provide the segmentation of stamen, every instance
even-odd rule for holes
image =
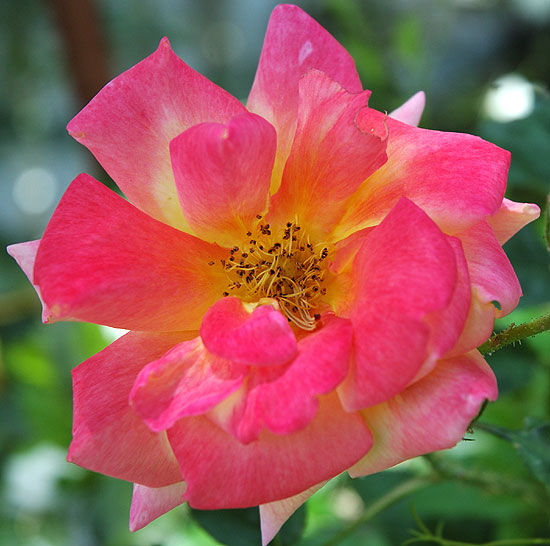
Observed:
[[[263,298],[273,299],[278,302],[281,310],[290,322],[305,330],[313,330],[320,319],[320,313],[311,311],[320,307],[320,298],[326,294],[326,288],[322,286],[324,279],[324,269],[321,264],[329,255],[329,248],[323,243],[313,244],[295,222],[288,222],[276,238],[273,234],[271,225],[267,223],[258,224],[256,237],[251,231],[246,232],[247,241],[244,245],[231,247],[227,260],[221,260],[221,264],[229,279],[228,289],[221,295],[228,296],[231,292],[245,300],[257,301]],[[262,219],[262,215],[257,215],[258,220]]]

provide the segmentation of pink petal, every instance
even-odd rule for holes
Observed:
[[[212,356],[204,347],[201,340],[199,336],[195,339],[179,343],[159,359],[150,363],[141,370],[130,393],[130,401],[138,414],[155,433],[171,427],[178,419],[186,416],[202,414],[208,411],[240,386],[246,367]]]
[[[517,203],[505,198],[501,206],[495,214],[486,219],[494,231],[498,241],[502,245],[507,241],[524,226],[538,218],[540,214],[540,210],[538,206],[534,204],[524,203]]]
[[[231,297],[226,297],[215,303],[204,316],[200,331],[205,347],[213,354],[245,365],[265,365],[269,366],[284,364],[294,357],[297,352],[296,338],[286,318],[271,305],[260,305],[250,312],[239,298]]]
[[[356,119],[359,110],[366,106],[370,92],[352,95],[322,72],[312,70],[300,80],[299,93],[298,122],[295,138],[284,171],[281,187],[274,197],[270,215],[270,220],[281,225],[296,218],[300,224],[307,227],[310,236],[324,240],[334,224],[341,218],[348,197],[353,194],[362,182],[386,162],[386,134],[385,115],[368,108],[368,122],[364,117],[362,129],[357,128]]]
[[[170,163],[169,142],[182,131],[198,123],[205,122],[225,123],[232,117],[246,110],[241,103],[229,94],[189,67],[172,52],[168,41],[165,37],[160,43],[157,51],[109,83],[68,125],[69,133],[91,151],[132,203],[155,218],[177,227],[186,227],[179,204]]]
[[[45,303],[51,309],[50,320],[73,319],[104,324],[125,329],[158,331],[198,329],[202,315],[214,301],[220,297],[227,280],[222,267],[209,267],[208,262],[225,256],[225,251],[152,219],[98,182],[86,175],[79,175],[68,188],[48,225],[37,253],[34,276]]]
[[[275,536],[283,525],[301,505],[305,503],[307,499],[322,487],[327,482],[322,482],[292,497],[259,506],[261,524],[262,542],[262,546],[266,546]]]
[[[257,214],[263,214],[266,208],[276,145],[276,136],[273,126],[258,116],[247,113],[233,118],[227,125],[211,123],[205,123],[192,127],[175,138],[170,145],[172,163],[181,206],[192,230],[203,239],[218,243],[223,246],[232,246],[244,238],[246,232],[252,230]]]
[[[203,416],[186,418],[179,421],[168,432],[169,440],[180,464],[182,473],[188,486],[184,498],[191,506],[201,509],[217,509],[255,506],[291,497],[325,480],[332,478],[353,464],[367,452],[371,445],[371,435],[360,415],[345,413],[334,394],[321,398],[318,414],[306,428],[294,434],[279,436],[263,431],[258,441],[244,445]]]
[[[386,121],[388,132],[387,151],[388,161],[370,177],[349,200],[346,214],[342,221],[337,234],[342,238],[363,227],[375,225],[383,218],[401,197],[407,197],[421,207],[447,234],[454,234],[495,213],[502,203],[510,159],[510,153],[472,135],[433,131],[412,127],[388,117]],[[363,117],[367,117],[368,109],[364,109],[358,114],[357,123],[362,128]]]
[[[522,294],[518,279],[509,260],[504,252],[487,222],[481,222],[457,235],[462,241],[465,255],[467,260],[472,285],[474,289],[474,295],[478,297],[483,304],[489,304],[496,301],[502,309],[494,308],[495,316],[503,316],[511,312],[517,305]]]
[[[436,360],[442,357],[455,346],[463,331],[469,313],[472,296],[467,262],[459,239],[452,237],[446,238],[454,251],[457,267],[457,280],[454,290],[452,300],[446,308],[430,314],[425,318],[431,329],[430,352],[433,360],[422,368],[422,375],[431,370]]]
[[[319,395],[326,394],[334,390],[347,375],[352,338],[352,326],[349,320],[329,315],[323,318],[323,326],[300,340],[298,344],[298,355],[284,370],[272,372],[269,368],[258,369],[253,372],[247,384],[243,385],[243,392],[232,408],[228,415],[217,415],[219,420],[225,418],[231,420],[223,427],[232,432],[241,442],[246,443],[256,440],[264,427],[276,434],[282,435],[294,433],[306,427],[317,414],[319,403]]]
[[[351,312],[355,338],[355,363],[340,390],[346,409],[353,411],[382,402],[402,391],[418,373],[429,354],[430,327],[425,318],[431,313],[443,311],[452,301],[458,277],[455,254],[446,237],[421,209],[406,199],[402,199],[388,215],[381,224],[367,234],[354,262],[355,292],[349,297],[356,302]]]
[[[364,411],[363,415],[372,430],[375,440],[372,450],[350,470],[350,476],[355,477],[378,472],[410,458],[423,454],[452,447],[462,438],[471,422],[477,415],[481,405],[486,399],[495,400],[497,396],[496,380],[492,371],[477,351],[454,358],[440,361],[434,370],[427,376],[387,402]]]
[[[445,355],[448,358],[460,355],[470,351],[478,347],[490,337],[493,331],[495,312],[495,307],[490,303],[485,303],[481,302],[477,289],[473,288],[469,311],[463,331],[457,342],[450,352]]]
[[[412,126],[418,126],[423,112],[424,111],[426,98],[424,91],[419,91],[399,107],[389,114],[392,118]]]
[[[182,481],[182,477],[164,433],[154,433],[146,426],[128,403],[128,397],[137,374],[149,362],[157,359],[171,347],[186,338],[183,334],[152,334],[130,332],[102,351],[79,365],[73,372],[74,407],[73,426],[73,440],[69,449],[68,460],[93,471],[152,487],[160,487]]]
[[[185,482],[179,482],[174,484],[159,488],[153,488],[138,484],[134,484],[132,500],[130,511],[130,531],[136,531],[141,529],[157,518],[184,502],[183,497],[186,487]]]
[[[313,19],[298,7],[293,5],[279,5],[273,10],[268,26],[256,76],[248,100],[247,107],[251,111],[259,114],[273,124],[277,131],[278,141],[277,157],[274,172],[274,185],[271,191],[275,191],[280,181],[284,164],[289,153],[295,131],[298,106],[298,83],[301,77],[313,68],[322,71],[352,93],[359,93],[362,88],[353,59],[335,39]]]
[[[45,323],[50,322],[51,311],[42,299],[40,287],[34,282],[34,265],[41,240],[34,240],[26,242],[7,246],[7,253],[12,256],[25,274],[35,289],[43,307],[42,314],[42,321]]]

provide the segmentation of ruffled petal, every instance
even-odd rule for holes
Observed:
[[[522,294],[520,285],[511,263],[499,243],[493,231],[487,222],[482,221],[457,235],[462,242],[467,261],[472,285],[474,289],[474,296],[479,297],[482,304],[492,305],[496,317],[507,315],[516,307]]]
[[[431,313],[442,311],[452,302],[458,277],[455,253],[447,238],[422,210],[406,199],[402,199],[378,227],[369,232],[355,258],[353,269],[356,290],[349,297],[354,303],[351,313],[354,330],[354,360],[350,373],[339,390],[346,410],[353,411],[382,402],[401,392],[417,374],[430,354],[430,327],[426,317]]]
[[[498,241],[502,245],[507,241],[524,226],[538,218],[540,214],[540,210],[538,206],[534,204],[524,203],[517,203],[505,198],[497,212],[486,219],[494,231]]]
[[[131,332],[119,339],[102,351],[79,365],[73,372],[74,409],[73,420],[73,437],[68,456],[69,461],[93,471],[152,487],[161,487],[182,481],[182,477],[165,433],[153,433],[143,422],[128,402],[129,394],[138,372],[149,362],[157,359],[171,347],[185,339],[185,334],[156,334]]]
[[[129,525],[130,531],[136,531],[141,529],[157,518],[184,502],[182,498],[187,485],[183,482],[179,482],[174,484],[159,488],[154,488],[148,487],[138,484],[134,484],[132,500],[130,511],[130,520]]]
[[[69,123],[68,130],[71,135],[90,150],[132,203],[153,217],[176,227],[186,228],[179,202],[170,163],[169,142],[182,131],[198,123],[207,122],[225,123],[234,116],[246,110],[238,100],[192,69],[176,56],[171,49],[168,40],[164,37],[155,53],[113,80]]]
[[[309,497],[325,485],[326,482],[322,482],[292,497],[265,504],[259,506],[262,538],[262,546],[266,546],[275,536],[283,525],[301,505],[305,503]]]
[[[205,346],[213,354],[245,365],[264,365],[271,366],[284,364],[293,358],[297,352],[297,345],[295,336],[285,317],[271,305],[259,305],[251,311],[239,298],[227,297],[221,299],[211,307],[205,315],[200,329],[200,333]]]
[[[334,394],[321,398],[318,414],[306,428],[296,433],[283,436],[274,435],[266,431],[262,432],[258,441],[244,445],[204,416],[186,418],[179,421],[168,432],[169,439],[180,465],[182,474],[188,486],[184,498],[193,508],[206,509],[237,508],[261,505],[293,496],[325,480],[332,478],[355,463],[371,448],[371,435],[361,416],[345,412]]]
[[[233,118],[227,125],[206,123],[194,126],[175,138],[170,145],[172,164],[181,205],[190,227],[200,238],[229,247],[241,241],[257,222],[256,215],[263,214],[266,209],[272,170],[276,147],[276,135],[272,126],[257,115],[246,113]]]
[[[425,107],[425,103],[426,99],[424,91],[419,91],[399,107],[389,114],[392,118],[412,126],[418,126]]]
[[[273,124],[277,131],[278,147],[273,177],[272,192],[276,191],[280,182],[282,171],[290,150],[295,131],[298,106],[298,83],[301,77],[313,68],[324,72],[351,93],[359,93],[362,88],[352,57],[324,28],[298,7],[293,5],[279,5],[274,9],[270,18],[256,75],[248,100],[247,107],[251,111],[259,114]]]
[[[7,247],[8,254],[14,258],[33,286],[42,304],[42,321],[45,323],[50,322],[51,312],[49,308],[44,302],[42,297],[40,287],[34,282],[34,267],[39,246],[41,241],[39,240],[30,241],[11,245]]]
[[[82,320],[132,330],[170,331],[198,329],[202,316],[213,302],[220,297],[227,280],[222,268],[208,266],[209,261],[221,259],[226,251],[150,218],[119,196],[89,176],[80,174],[72,183],[63,197],[47,227],[37,254],[34,272],[34,282],[39,286],[42,297],[50,312],[48,320]]]
[[[369,178],[349,200],[346,213],[337,229],[337,235],[342,239],[360,228],[378,224],[401,197],[407,197],[424,210],[439,226],[444,232],[453,235],[465,229],[497,211],[502,203],[511,153],[472,135],[434,131],[416,128],[388,117],[386,121],[388,133],[387,149],[388,161]],[[357,123],[361,128],[363,116],[369,124],[368,109],[364,109],[358,114]]]
[[[477,351],[454,358],[440,361],[431,373],[389,401],[362,412],[373,433],[374,445],[370,452],[348,472],[353,477],[361,476],[381,471],[405,460],[427,453],[453,447],[464,435],[469,425],[479,412],[480,407],[485,400],[495,400],[497,396],[497,388],[495,376],[489,366]]]
[[[199,336],[197,338],[178,344],[159,359],[150,363],[141,370],[130,393],[130,401],[136,411],[154,433],[170,428],[178,419],[188,416],[203,414],[215,406],[240,386],[247,367],[213,356],[205,349]]]
[[[216,422],[235,436],[242,443],[249,443],[257,439],[263,428],[280,435],[290,434],[299,431],[308,425],[317,414],[319,403],[319,395],[326,394],[335,389],[345,377],[348,370],[352,336],[352,327],[349,320],[329,315],[322,318],[323,327],[299,340],[297,357],[283,369],[262,368],[253,370],[237,396],[223,404],[212,415]]]
[[[361,129],[355,123],[358,112],[366,106],[370,92],[351,94],[322,72],[312,70],[300,80],[299,91],[298,123],[295,138],[284,171],[281,187],[274,197],[270,212],[270,221],[282,225],[295,218],[302,226],[307,226],[308,234],[315,239],[325,241],[334,224],[342,217],[346,200],[362,182],[387,161],[385,115],[368,108],[368,122],[364,115]]]

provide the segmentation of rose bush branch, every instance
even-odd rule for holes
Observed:
[[[320,546],[336,546],[355,532],[366,523],[385,510],[399,501],[409,496],[417,491],[435,483],[440,479],[437,474],[433,473],[428,475],[414,477],[401,483],[397,486],[369,505],[364,511],[361,516]]]
[[[509,345],[550,330],[550,312],[528,322],[518,325],[513,324],[501,332],[494,335],[477,349],[484,355],[489,355]]]
[[[440,455],[432,453],[423,457],[430,465],[434,471],[440,478],[467,484],[480,488],[493,495],[504,494],[523,498],[527,502],[532,504],[543,505],[547,500],[543,488],[536,483],[528,481],[524,478],[518,479],[498,473],[485,470],[472,470],[471,466],[466,467],[458,463],[452,462]]]

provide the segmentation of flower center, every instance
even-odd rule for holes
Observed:
[[[304,330],[313,330],[321,315],[315,311],[319,310],[322,298],[327,293],[323,285],[325,271],[321,264],[329,254],[328,247],[321,243],[313,244],[296,223],[288,222],[280,233],[273,235],[269,224],[259,224],[255,235],[249,231],[244,244],[232,248],[227,259],[222,261],[222,266],[226,272],[230,282],[223,296],[236,295],[245,300],[257,301],[263,298],[271,298],[277,301],[281,310],[288,320]]]

